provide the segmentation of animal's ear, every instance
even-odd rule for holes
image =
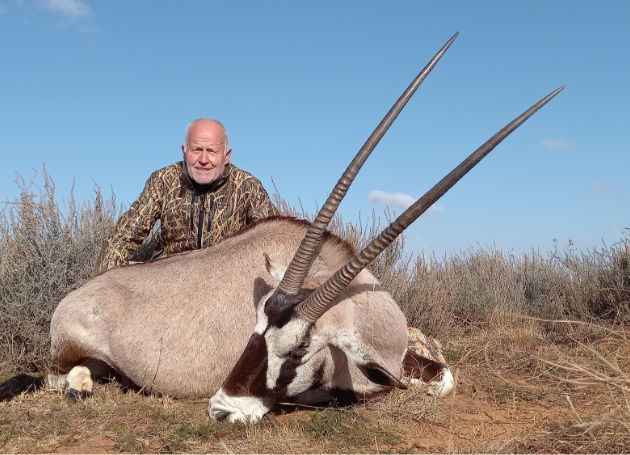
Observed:
[[[286,265],[283,265],[271,260],[271,258],[264,252],[265,261],[267,270],[271,276],[274,280],[277,287],[279,285],[286,271],[287,267]]]
[[[407,389],[407,386],[405,385],[383,367],[381,365],[374,363],[368,363],[364,365],[358,365],[358,367],[369,380],[373,382],[384,386],[388,386],[395,387],[403,389]]]

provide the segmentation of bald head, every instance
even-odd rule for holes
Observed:
[[[189,176],[199,184],[207,184],[211,183],[219,177],[230,160],[231,152],[228,146],[228,138],[226,128],[218,121],[204,118],[195,120],[189,124],[186,130],[185,142],[182,146],[182,152],[187,168]]]
[[[201,118],[192,121],[186,128],[185,139],[184,145],[188,144],[191,133],[191,130],[206,129],[212,129],[223,136],[226,149],[228,146],[228,135],[227,130],[224,125],[220,122],[216,120],[207,118]]]

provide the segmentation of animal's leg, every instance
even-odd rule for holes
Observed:
[[[69,374],[48,374],[46,377],[46,385],[48,389],[61,390],[65,388],[66,379]]]
[[[84,399],[91,396],[93,383],[89,368],[83,365],[80,365],[73,368],[68,374],[64,385],[65,391],[64,397],[73,403],[79,399]]]
[[[92,395],[93,380],[99,379],[109,376],[113,373],[113,369],[103,361],[92,359],[88,359],[71,369],[69,373],[64,375],[49,375],[47,379],[47,383],[50,388],[63,388],[65,392],[64,396],[70,401],[74,402],[78,399],[84,399]]]
[[[39,389],[44,382],[44,378],[25,374],[20,374],[0,383],[0,401],[7,401],[23,393],[33,391]]]

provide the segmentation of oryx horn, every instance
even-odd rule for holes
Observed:
[[[379,124],[352,161],[340,179],[325,203],[310,226],[306,234],[287,269],[277,289],[288,294],[297,294],[311,266],[320,244],[324,232],[351,184],[362,166],[373,150],[383,136],[420,85],[455,39],[459,33],[456,33],[440,50],[412,82]]]
[[[423,196],[419,199],[393,222],[377,237],[367,246],[357,254],[295,309],[304,320],[314,323],[327,310],[328,306],[341,291],[415,220],[443,195],[469,171],[497,146],[500,142],[561,91],[565,87],[562,86],[539,101],[502,129],[467,158]]]

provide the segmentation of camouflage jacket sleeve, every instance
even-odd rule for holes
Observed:
[[[261,182],[255,178],[253,176],[250,181],[250,186],[247,190],[249,197],[247,209],[247,224],[262,219],[280,214],[279,210],[273,205],[268,195]]]
[[[133,203],[129,209],[118,221],[102,249],[95,269],[96,273],[102,272],[110,268],[126,264],[148,235],[156,220],[160,218],[161,208],[159,195],[161,194],[160,188],[162,183],[157,172],[151,175],[138,199]]]

